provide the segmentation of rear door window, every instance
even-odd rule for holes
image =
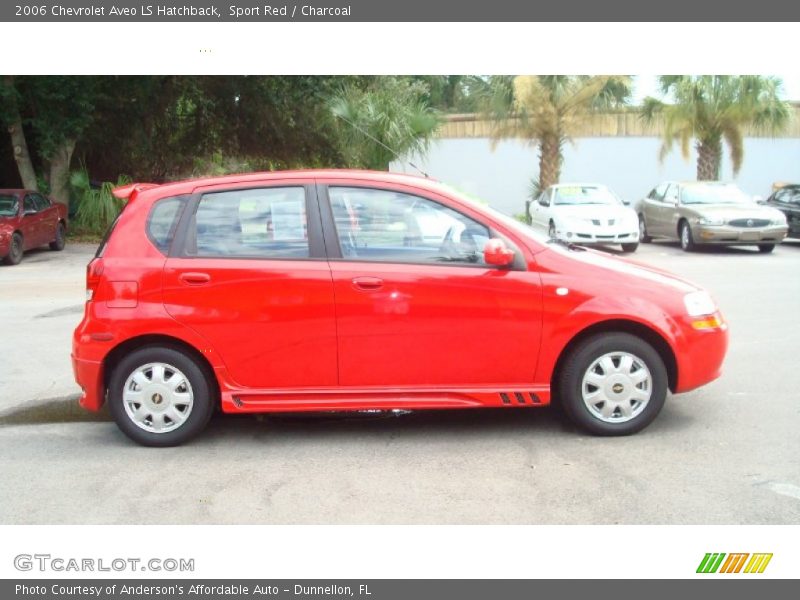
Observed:
[[[204,194],[200,199],[196,212],[191,221],[187,235],[186,253],[190,256],[260,258],[274,259],[287,258],[310,258],[305,187],[275,187],[229,191]]]

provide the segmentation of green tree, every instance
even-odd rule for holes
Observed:
[[[534,188],[542,189],[559,182],[563,158],[563,145],[572,140],[578,127],[596,111],[624,105],[631,95],[631,78],[627,76],[568,76],[564,75],[536,76],[492,76],[484,102],[484,111],[493,121],[492,139],[494,143],[506,138],[520,138],[539,149],[539,175]]]
[[[54,200],[65,204],[69,204],[69,170],[76,143],[92,120],[94,108],[93,102],[98,78],[74,76],[28,76],[24,77],[6,77],[3,84],[2,99],[6,107],[2,116],[9,130],[15,158],[23,185],[36,189],[35,180],[31,182],[31,170],[38,164]],[[36,162],[28,148],[35,148]]]
[[[341,152],[350,166],[386,170],[392,160],[422,154],[428,150],[431,139],[440,122],[438,112],[431,107],[426,99],[429,89],[424,83],[396,77],[380,77],[366,83],[347,83],[329,99],[329,109],[336,120],[334,124],[339,135]]]
[[[644,99],[642,115],[646,122],[652,123],[660,118],[663,125],[663,141],[660,153],[661,160],[672,150],[673,144],[677,142],[685,159],[689,160],[691,140],[697,140],[697,180],[717,180],[720,176],[723,140],[729,148],[734,175],[740,170],[744,158],[743,139],[745,128],[750,127],[768,133],[777,133],[785,127],[790,117],[789,105],[779,98],[781,82],[778,78],[759,76],[664,76],[660,77],[661,92],[672,97],[674,103],[668,104],[651,97]]]

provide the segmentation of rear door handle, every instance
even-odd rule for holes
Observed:
[[[362,276],[364,277],[357,277],[352,279],[352,284],[356,289],[364,291],[371,291],[380,289],[383,285],[383,280],[376,277]]]
[[[186,272],[179,275],[180,281],[189,285],[202,285],[210,282],[211,278],[209,274],[205,273],[197,272]]]

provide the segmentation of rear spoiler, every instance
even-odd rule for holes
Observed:
[[[112,190],[112,194],[117,198],[121,200],[127,200],[129,203],[133,201],[137,195],[141,192],[158,186],[158,184],[150,183],[133,183],[128,185],[117,187]]]

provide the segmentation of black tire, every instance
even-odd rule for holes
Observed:
[[[760,253],[772,253],[776,246],[776,244],[772,243],[766,243],[764,244],[759,244],[758,247]]]
[[[212,382],[212,375],[194,359],[183,352],[173,348],[158,346],[149,346],[135,350],[121,360],[112,373],[109,384],[108,399],[110,412],[119,429],[132,440],[144,446],[165,447],[180,445],[199,434],[206,426],[214,410],[216,398],[216,388]],[[181,425],[171,431],[161,432],[146,429],[139,425],[128,415],[123,400],[123,392],[127,381],[138,369],[153,363],[162,363],[177,369],[184,374],[190,385],[193,398],[193,403],[186,419]]]
[[[681,221],[679,228],[679,235],[681,248],[686,252],[690,252],[696,250],[696,245],[693,238],[691,228],[687,221]]]
[[[56,229],[56,236],[54,241],[49,243],[50,249],[54,251],[62,251],[66,244],[66,229],[63,223],[59,222]]]
[[[548,230],[548,237],[551,239],[556,239],[557,235],[555,225],[552,219],[549,223]]]
[[[602,333],[582,341],[571,353],[560,370],[556,384],[561,405],[564,411],[577,426],[590,433],[603,436],[614,436],[629,435],[640,431],[652,422],[661,410],[664,404],[668,387],[668,377],[664,363],[657,351],[641,338],[625,333]],[[645,366],[650,373],[650,398],[630,419],[617,422],[604,421],[601,417],[592,412],[583,399],[583,379],[595,361],[608,354],[625,353],[633,356]],[[617,413],[615,408],[609,419],[619,418]]]
[[[640,213],[638,217],[639,221],[639,241],[642,243],[649,243],[652,241],[652,237],[647,234],[646,223],[643,215]]]
[[[632,253],[636,251],[638,249],[639,243],[623,243],[621,245],[623,252],[628,253]]]
[[[7,265],[16,265],[21,262],[23,254],[24,240],[22,234],[16,231],[12,236],[8,255],[3,259],[3,263]]]

